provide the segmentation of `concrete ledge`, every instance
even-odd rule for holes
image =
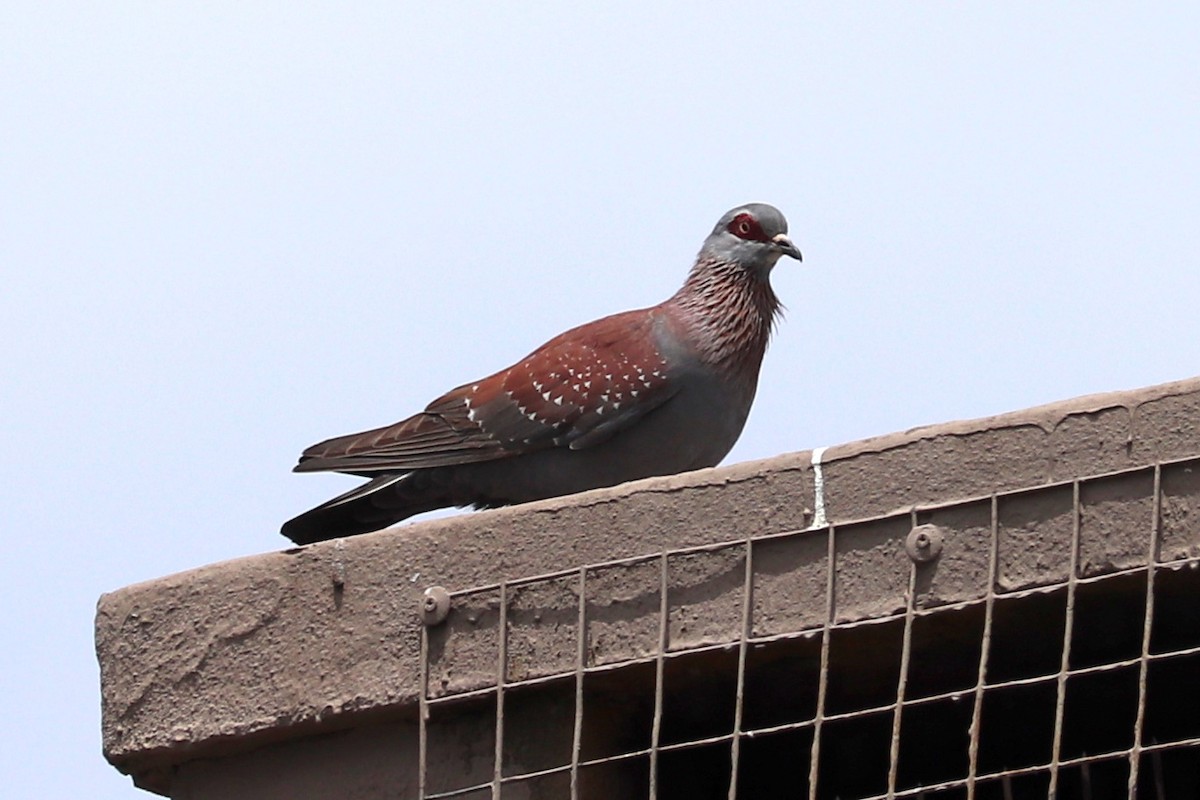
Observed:
[[[177,768],[196,759],[233,756],[269,744],[366,725],[405,726],[415,717],[421,674],[419,603],[425,587],[437,584],[454,591],[585,565],[704,544],[807,529],[819,505],[828,524],[865,519],[919,507],[1200,455],[1200,378],[1145,389],[1085,397],[985,419],[932,426],[829,448],[820,454],[820,504],[816,498],[811,451],[639,483],[528,505],[417,524],[374,534],[226,562],[122,589],[99,598],[95,636],[101,671],[105,756],[144,788],[168,794],[176,775],[202,774]]]

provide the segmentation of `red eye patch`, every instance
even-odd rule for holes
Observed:
[[[758,221],[753,215],[743,212],[735,217],[727,226],[727,230],[734,235],[746,241],[769,242],[769,239],[763,231]]]

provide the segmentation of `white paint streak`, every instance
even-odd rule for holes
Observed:
[[[809,529],[825,527],[827,523],[825,507],[824,485],[822,467],[822,459],[827,447],[819,447],[812,451],[811,460],[814,476],[814,502],[813,519]]]

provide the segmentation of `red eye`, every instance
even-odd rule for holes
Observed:
[[[763,231],[757,220],[749,213],[741,213],[732,220],[727,227],[728,231],[739,238],[749,241],[767,242],[768,238]]]

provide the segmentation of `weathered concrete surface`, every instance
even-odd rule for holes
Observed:
[[[812,496],[806,455],[638,483],[570,498],[428,522],[379,533],[221,563],[104,594],[98,605],[96,637],[101,669],[105,755],[147,788],[166,792],[166,767],[236,746],[252,745],[350,723],[349,716],[412,705],[419,693],[420,596],[427,585],[442,585],[453,590],[672,548],[804,527]],[[737,504],[729,504],[726,488],[737,492]],[[479,666],[491,675],[495,659]]]
[[[108,759],[146,788],[176,796],[221,796],[198,789],[222,778],[204,759],[232,757],[266,745],[294,750],[289,741],[365,725],[401,725],[413,716],[420,689],[420,596],[425,587],[437,584],[453,591],[639,555],[808,528],[815,507],[812,453],[802,452],[753,463],[637,483],[515,508],[478,513],[214,565],[107,593],[99,601],[95,628],[102,683],[104,748]],[[1200,378],[1141,390],[1086,397],[986,419],[933,426],[829,448],[822,455],[823,507],[829,523],[865,520],[909,509],[1196,455],[1200,447]],[[668,647],[688,647],[737,635],[741,602],[712,588],[741,580],[742,561],[725,551],[673,558]],[[907,528],[879,519],[838,540],[838,618],[887,612],[908,587],[895,551]],[[611,632],[594,640],[596,664],[656,648],[658,631],[612,613],[626,603],[657,609],[657,567],[620,566],[605,572],[610,599],[596,609],[597,630]],[[797,596],[770,593],[770,574],[756,580],[756,633],[812,621],[811,602],[821,593],[819,564],[813,568],[814,585]],[[543,583],[511,598],[509,673],[533,676],[535,667],[521,658],[522,608],[546,606],[539,594],[570,595],[570,581]],[[946,599],[977,594],[987,566],[964,554],[918,589]],[[494,675],[496,651],[482,636],[478,648],[455,653],[456,680],[477,661],[479,677]],[[783,565],[825,558],[824,545],[809,547],[801,539],[769,551]],[[1018,585],[1040,570],[1058,572],[1059,563],[1022,564],[1001,563],[999,581]],[[988,520],[981,510],[955,509],[949,527],[968,537]],[[1096,490],[1095,503],[1140,495],[1145,486],[1120,484]],[[1001,508],[1001,537],[1021,537],[1023,505],[1007,517]],[[1058,488],[1037,499],[1039,520],[1054,519]],[[576,657],[568,620],[560,647],[564,665]],[[1195,547],[1191,533],[1163,541],[1183,551]],[[1120,562],[1121,553],[1095,551],[1094,559]]]

